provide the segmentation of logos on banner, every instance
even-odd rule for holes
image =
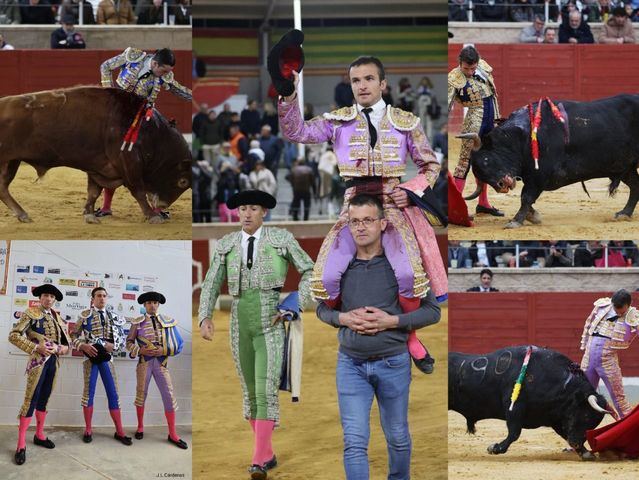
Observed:
[[[16,267],[16,272],[19,273],[30,273],[30,266],[28,265],[19,265],[17,266]]]
[[[21,277],[18,279],[21,283],[36,282],[40,280],[36,277],[29,277],[23,276],[25,277]]]
[[[76,281],[72,279],[68,279],[62,278],[58,280],[59,285],[70,286],[74,286],[76,285]]]
[[[28,292],[27,288],[29,288],[25,285],[17,285],[16,288],[16,293],[21,294],[27,294]]]
[[[41,274],[44,273],[44,266],[34,265],[33,268],[33,273],[37,273]]]
[[[53,283],[53,279],[50,277],[45,277],[43,281],[45,283],[51,283],[51,284]]]
[[[86,309],[87,308],[88,308],[85,304],[78,302],[67,302],[64,306],[68,309],[81,311]]]
[[[123,293],[122,296],[123,299],[126,300],[135,300],[136,296],[135,294],[127,293]]]
[[[27,299],[17,298],[15,299],[14,300],[14,305],[17,306],[26,306],[28,303]]]
[[[38,300],[29,300],[28,305],[29,308],[37,307],[40,306],[40,301]]]
[[[125,290],[126,289],[128,291],[139,291],[139,285],[135,284],[128,284],[127,282]]]
[[[121,286],[120,284],[110,283],[109,282],[108,287],[109,289],[120,290],[121,290]]]
[[[144,277],[144,281],[147,282],[151,283],[155,283],[156,279],[156,277]]]
[[[60,269],[53,268],[49,268],[47,271],[47,273],[52,274],[58,274],[59,276],[60,272],[61,274]]]
[[[146,292],[153,291],[153,287],[149,285],[144,285],[142,288],[143,291]]]
[[[93,280],[78,280],[77,282],[77,286],[81,288],[91,288],[89,289],[95,288],[98,286],[98,282]]]
[[[144,280],[142,279],[144,278],[140,277],[127,276],[127,280],[141,280],[139,281]]]
[[[65,296],[72,296],[76,297],[79,296],[79,292],[74,290],[70,291],[65,291]]]

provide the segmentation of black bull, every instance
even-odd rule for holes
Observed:
[[[140,206],[145,216],[155,223],[163,221],[156,209],[168,207],[190,186],[190,170],[191,156],[188,145],[178,130],[156,111],[148,122],[143,119],[138,139],[132,150],[121,151],[123,138],[143,101],[133,94],[115,88],[76,87],[0,98],[0,200],[11,209],[20,221],[27,222],[31,219],[9,192],[8,188],[22,162],[32,165],[40,178],[53,167],[70,167],[86,172],[88,176],[88,193],[84,211],[85,221],[95,224],[94,205],[103,188],[127,187]]]
[[[618,219],[629,220],[639,199],[639,175],[637,171],[639,164],[639,95],[619,95],[590,102],[558,102],[566,115],[567,131],[559,120],[554,117],[547,102],[543,101],[541,124],[538,131],[539,151],[539,169],[536,169],[531,150],[531,124],[527,107],[517,110],[502,124],[481,138],[474,134],[462,134],[461,137],[474,138],[475,142],[471,158],[473,173],[480,182],[486,182],[498,191],[503,193],[514,188],[518,177],[523,181],[520,209],[506,227],[511,228],[522,226],[525,220],[536,224],[541,223],[541,216],[532,206],[543,191],[552,191],[568,185],[596,178],[611,178],[610,193],[614,193],[620,182],[625,183],[630,189],[628,201],[624,208],[614,216]],[[475,198],[479,194],[479,190],[467,199]]]
[[[527,346],[513,346],[483,355],[478,355],[449,352],[449,362],[448,409],[458,412],[466,418],[468,433],[475,433],[475,422],[484,419],[501,419],[507,422],[508,435],[502,442],[489,445],[488,452],[492,454],[506,453],[511,443],[519,438],[522,428],[532,429],[544,426],[553,428],[583,458],[589,458],[593,455],[584,448],[587,430],[596,428],[602,420],[608,407],[605,398],[597,393],[578,366],[565,356],[550,349],[534,347],[519,397],[510,412],[511,395],[523,363]]]

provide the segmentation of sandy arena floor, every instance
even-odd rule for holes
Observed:
[[[477,423],[477,435],[466,434],[466,423],[464,417],[451,410],[448,414],[448,442],[449,462],[448,471],[450,480],[480,479],[521,480],[585,480],[598,479],[633,480],[637,478],[639,467],[639,460],[619,460],[615,455],[608,455],[595,461],[582,461],[576,454],[562,451],[566,444],[551,428],[542,428],[531,430],[523,430],[520,439],[512,444],[505,455],[489,455],[486,450],[488,445],[501,441],[506,437],[507,431],[505,422],[500,420],[484,420]]]
[[[585,182],[591,197],[590,199],[583,190],[581,184],[574,184],[552,192],[544,192],[533,206],[541,213],[543,224],[533,225],[527,222],[523,227],[516,229],[503,229],[504,225],[516,214],[520,207],[521,181],[514,191],[504,194],[498,193],[491,187],[489,191],[490,203],[505,212],[505,217],[494,217],[487,215],[475,216],[474,226],[470,228],[453,225],[448,226],[449,239],[458,240],[514,240],[533,239],[538,240],[561,239],[601,239],[636,240],[639,235],[639,210],[635,211],[632,221],[614,221],[614,214],[623,208],[628,199],[629,189],[626,185],[621,184],[614,199],[608,196],[609,179],[596,179]],[[457,163],[461,141],[450,135],[449,140],[449,156],[451,173]],[[471,170],[463,194],[468,195],[475,190],[475,180]],[[474,214],[477,200],[468,201],[470,214]]]
[[[300,403],[292,404],[289,394],[281,393],[281,425],[274,433],[274,447],[280,465],[269,473],[269,480],[336,480],[344,478],[342,459],[342,436],[335,391],[335,369],[337,346],[336,331],[318,320],[312,313],[304,315],[305,340],[302,397]],[[194,431],[193,474],[196,479],[236,480],[248,478],[247,469],[252,455],[252,435],[249,427],[242,417],[240,386],[232,360],[228,342],[228,312],[217,312],[215,318],[216,332],[212,343],[195,337],[193,344],[193,419]],[[447,448],[446,442],[447,328],[447,312],[444,308],[440,324],[422,330],[420,337],[430,349],[437,362],[435,373],[427,376],[413,368],[409,419],[413,442],[412,479],[446,480]],[[371,465],[371,480],[387,479],[387,455],[376,407],[374,407],[371,422],[371,440],[369,454]],[[194,318],[194,332],[199,331]]]
[[[30,165],[22,164],[15,179],[9,187],[12,195],[30,215],[33,223],[21,223],[5,205],[0,202],[0,239],[152,239],[157,240],[180,239],[191,239],[191,190],[187,190],[170,208],[171,219],[163,224],[153,225],[145,221],[139,206],[126,188],[122,187],[117,189],[113,203],[114,216],[103,219],[101,224],[91,225],[85,223],[82,214],[86,197],[86,174],[78,170],[66,168],[54,168],[47,173],[42,181],[33,183],[37,176],[34,169]],[[96,203],[96,208],[102,204],[102,196]]]

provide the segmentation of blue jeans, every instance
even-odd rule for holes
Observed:
[[[339,352],[336,377],[339,407],[344,436],[344,466],[347,480],[369,480],[369,465],[367,452],[370,434],[370,413],[373,397],[377,398],[382,428],[386,438],[389,460],[389,469],[388,480],[410,480],[411,440],[408,425],[408,407],[411,372],[410,355],[406,353],[369,361],[361,361]]]

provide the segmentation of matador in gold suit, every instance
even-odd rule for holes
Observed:
[[[477,133],[481,136],[487,134],[493,129],[495,121],[499,116],[497,93],[492,73],[492,68],[487,62],[480,58],[476,49],[470,45],[462,49],[459,56],[459,66],[450,71],[448,75],[448,111],[451,111],[455,102],[459,103],[466,111],[461,130],[462,133]],[[453,174],[455,185],[459,191],[463,192],[467,176],[470,169],[470,159],[473,143],[473,139],[462,139],[462,143],[458,162]],[[476,213],[486,213],[496,216],[503,216],[504,214],[490,205],[487,194],[488,185],[484,184],[480,196],[479,203],[476,209]]]

